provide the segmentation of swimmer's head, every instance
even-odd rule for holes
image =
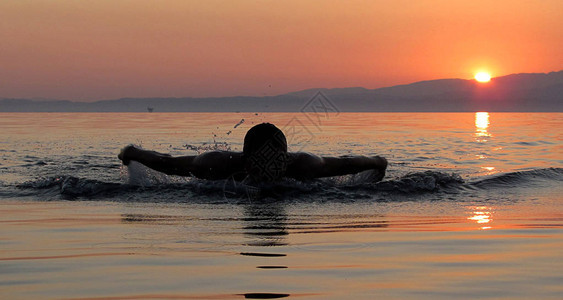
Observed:
[[[269,182],[281,179],[284,175],[287,168],[288,159],[287,152],[287,143],[286,138],[282,131],[272,124],[268,123],[262,123],[251,128],[247,133],[244,139],[243,153],[245,168],[253,180],[261,182]]]

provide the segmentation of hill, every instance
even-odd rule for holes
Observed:
[[[56,100],[45,101],[22,99],[0,99],[0,112],[146,112],[148,108],[153,108],[155,112],[299,112],[315,101],[314,97],[322,97],[322,101],[329,103],[333,108],[343,112],[469,112],[478,111],[501,112],[563,112],[563,71],[547,73],[533,73],[515,74],[494,78],[489,83],[479,83],[474,80],[452,79],[443,79],[417,82],[410,84],[374,89],[368,89],[360,87],[327,89],[310,89],[276,96],[262,97],[186,98],[127,98],[92,102],[88,103]]]

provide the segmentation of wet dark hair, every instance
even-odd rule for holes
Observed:
[[[251,128],[247,133],[244,139],[243,152],[243,157],[246,170],[253,180],[263,182],[269,182],[277,180],[284,176],[287,166],[287,141],[283,132],[274,125],[269,123],[262,123]]]

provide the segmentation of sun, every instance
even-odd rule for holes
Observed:
[[[485,72],[477,72],[479,73],[475,74],[475,80],[479,82],[489,82],[491,79],[491,75],[489,73]]]

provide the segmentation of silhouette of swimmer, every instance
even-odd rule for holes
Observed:
[[[319,178],[346,175],[371,170],[374,182],[381,181],[384,176],[387,165],[387,160],[379,156],[358,156],[322,157],[304,152],[287,152],[287,142],[284,133],[274,125],[269,123],[262,123],[251,128],[246,134],[242,152],[224,151],[212,151],[193,156],[183,156],[175,157],[165,154],[137,148],[132,145],[124,147],[118,155],[124,165],[128,165],[130,161],[136,161],[152,169],[169,175],[192,176],[202,179],[215,180],[231,178],[238,180],[250,180],[254,182],[273,182],[284,178],[292,178],[303,181]]]

